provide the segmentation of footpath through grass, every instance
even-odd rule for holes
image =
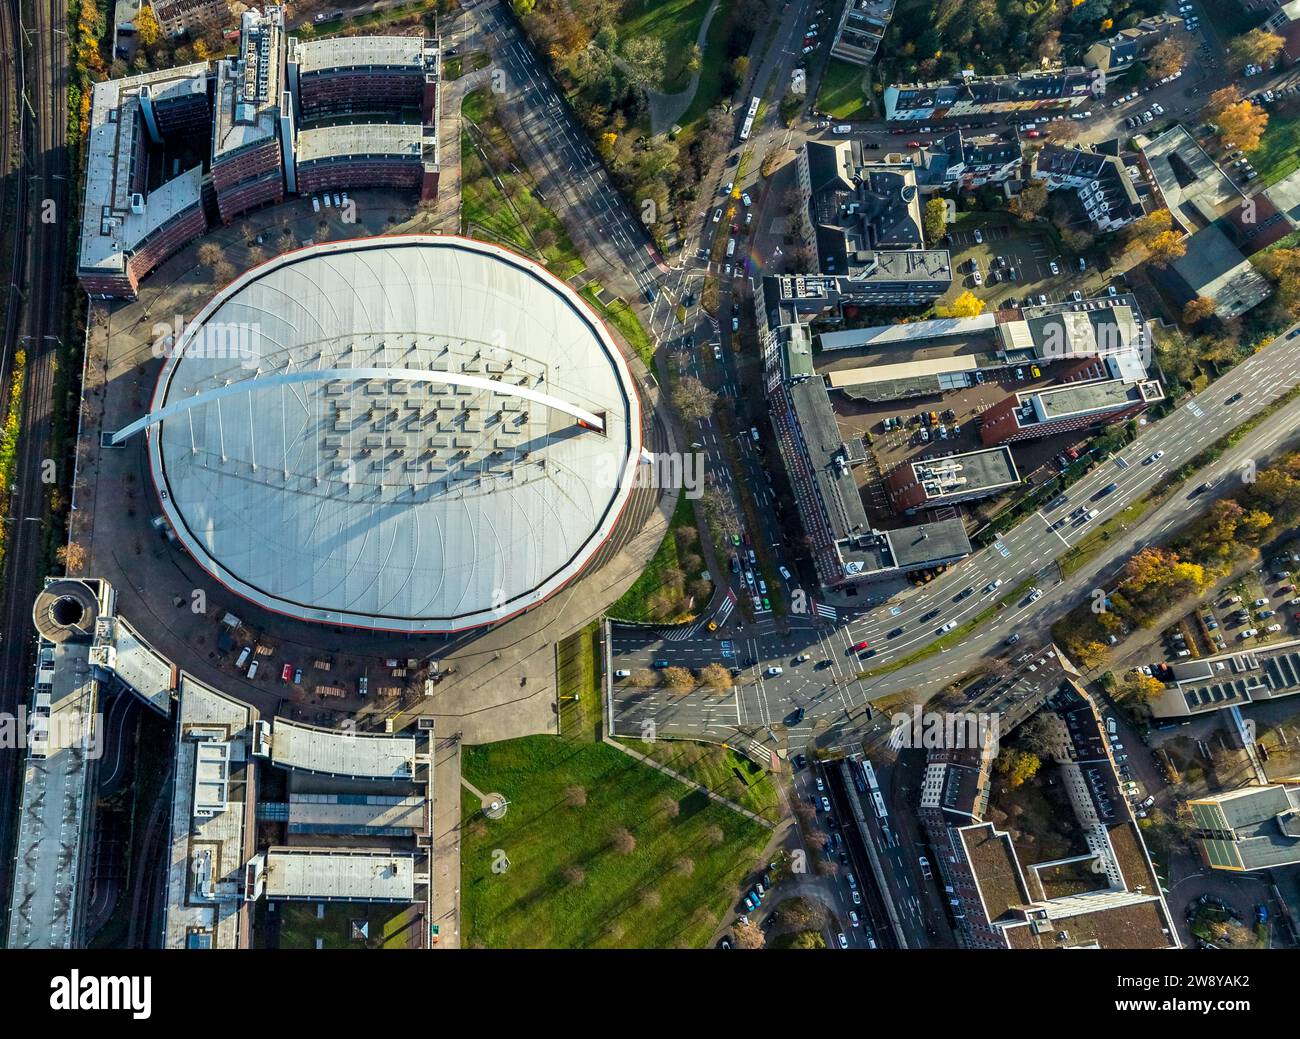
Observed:
[[[666,94],[678,93],[687,88],[691,77],[688,65],[699,28],[710,5],[710,0],[636,0],[625,7],[626,16],[617,27],[620,41],[629,41],[645,37],[662,39],[665,51],[665,63],[660,75],[658,89]]]
[[[775,785],[770,775],[756,764],[730,748],[718,745],[676,740],[657,740],[653,741],[627,741],[630,747],[775,824],[780,820],[779,802]],[[729,697],[735,694],[728,691],[721,695]]]
[[[482,817],[477,797],[463,793],[462,890],[463,935],[466,946],[496,948],[648,948],[703,947],[768,840],[768,830],[600,740],[600,671],[594,624],[561,644],[556,656],[562,697],[561,736],[532,736],[463,750],[463,774],[479,791],[502,793],[510,803],[505,818],[493,822]]]

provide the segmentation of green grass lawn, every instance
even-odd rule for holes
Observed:
[[[705,744],[674,740],[628,741],[632,748],[671,768],[697,783],[737,803],[770,822],[777,823],[781,815],[775,785],[770,775],[753,762],[731,749],[714,744]]]
[[[646,948],[701,947],[709,940],[722,914],[738,896],[739,885],[757,861],[768,835],[766,829],[606,744],[594,741],[582,726],[560,737],[534,736],[481,747],[465,747],[462,772],[479,790],[504,793],[510,803],[506,817],[492,822],[480,816],[478,799],[465,792],[462,855],[462,919],[466,946],[494,948]],[[635,846],[616,848],[614,837],[625,830]]]
[[[710,0],[637,0],[625,8],[626,16],[617,27],[620,40],[624,41],[644,37],[654,37],[664,40],[666,62],[662,72],[659,89],[667,93],[676,93],[688,88],[690,76],[687,66],[702,21],[710,5]]]
[[[710,23],[706,38],[700,77],[696,93],[680,122],[689,134],[701,122],[709,110],[720,102],[726,50],[726,42],[730,33],[738,0],[721,0],[719,8]]]
[[[1300,167],[1300,106],[1289,105],[1282,109],[1270,113],[1269,123],[1261,139],[1261,146],[1248,157],[1259,174],[1257,182],[1262,185],[1272,185]]]
[[[608,615],[619,620],[645,622],[665,619],[653,617],[649,599],[663,586],[662,574],[667,570],[681,568],[681,560],[675,535],[676,528],[684,526],[695,530],[695,518],[691,501],[683,490],[679,495],[668,529],[652,560],[624,595],[607,610]],[[698,536],[688,548],[689,552],[700,554]],[[687,573],[688,582],[696,575]],[[697,601],[696,608],[706,605]]]
[[[540,257],[549,270],[562,280],[569,280],[585,270],[585,264],[559,218],[533,194],[530,183],[521,175],[510,172],[502,156],[514,156],[508,136],[494,116],[483,89],[466,94],[462,108],[463,113],[478,126],[487,139],[487,149],[504,190],[493,180],[475,146],[474,138],[468,128],[462,132],[462,218],[467,230],[486,235],[523,253]],[[538,249],[534,242],[548,241]]]
[[[595,282],[589,282],[579,291],[604,318],[620,332],[648,367],[653,371],[654,343],[630,306],[623,299],[614,299],[609,302],[602,302],[599,296],[601,286]]]
[[[421,925],[416,919],[418,911],[414,905],[395,906],[381,903],[324,902],[324,915],[317,919],[317,902],[281,902],[275,910],[279,917],[279,947],[283,949],[315,949],[317,937],[321,939],[324,949],[395,948],[419,948],[417,933]],[[369,925],[369,943],[351,937],[352,920],[366,920]]]
[[[871,114],[871,108],[865,93],[864,83],[867,69],[833,57],[828,63],[819,88],[816,107],[836,119],[868,119]]]

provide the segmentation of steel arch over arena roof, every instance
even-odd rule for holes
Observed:
[[[641,405],[628,367],[608,332],[575,292],[533,262],[498,247],[452,236],[410,236],[350,240],[308,247],[249,271],[217,294],[181,335],[162,370],[149,414],[117,433],[116,441],[147,428],[150,465],[166,516],[195,560],[223,584],[265,608],[305,620],[379,630],[447,632],[493,623],[540,602],[575,577],[611,534],[630,495],[641,450]]]

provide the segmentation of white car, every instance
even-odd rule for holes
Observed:
[[[767,668],[765,674],[769,677],[774,677],[783,674],[783,667],[773,665]]]
[[[1029,601],[1034,602],[1043,596],[1043,590],[1040,588],[1034,587],[1030,593],[1029,597]]]
[[[744,193],[741,197],[742,202],[745,207],[748,207],[752,205],[752,201],[751,197],[748,193]]]
[[[954,629],[956,625],[956,621],[947,622],[939,628],[939,633],[945,633]]]
[[[718,223],[720,220],[723,212],[721,208],[715,210],[713,217],[713,223]]]
[[[615,671],[615,677],[621,679],[630,677],[630,670],[624,669],[620,669]]]
[[[778,569],[783,579],[790,580],[792,575],[790,571],[783,565],[778,567]]]
[[[982,233],[978,228],[974,232],[974,239],[977,244],[983,244],[983,237]]]
[[[848,942],[845,933],[838,933],[838,944],[841,949],[848,949]]]
[[[1144,464],[1150,464],[1155,462],[1162,458],[1165,453],[1162,449],[1153,453],[1145,459]]]
[[[1059,275],[1060,271],[1058,263],[1054,260],[1049,262],[1049,267],[1051,274],[1055,275]]]
[[[997,590],[1002,584],[1002,579],[996,579],[987,586],[986,585],[985,593],[991,593]]]
[[[731,329],[733,333],[739,331],[740,324],[738,316],[731,319]]]
[[[1267,632],[1272,633],[1280,632],[1282,630],[1282,626],[1276,623],[1267,626],[1264,630]]]
[[[723,357],[721,346],[716,344],[713,347],[713,354],[716,361],[721,361]]]

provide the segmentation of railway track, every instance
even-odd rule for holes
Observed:
[[[21,159],[15,226],[21,239],[18,270],[7,309],[3,393],[9,399],[14,356],[19,349],[27,352],[15,476],[4,509],[8,545],[0,597],[0,711],[15,713],[30,687],[35,644],[30,612],[40,576],[46,505],[42,473],[49,450],[56,356],[67,313],[67,223],[74,211],[70,196],[67,132],[68,63],[65,4],[59,0],[5,0],[6,53],[17,56],[17,70],[11,63],[6,72],[22,90],[9,114],[20,121],[22,150],[10,155]],[[8,754],[0,768],[0,808],[6,853],[0,860],[0,899],[6,901],[12,885],[11,848],[21,755]],[[38,217],[48,199],[60,218],[48,224]],[[9,322],[15,323],[12,337],[8,337]]]

